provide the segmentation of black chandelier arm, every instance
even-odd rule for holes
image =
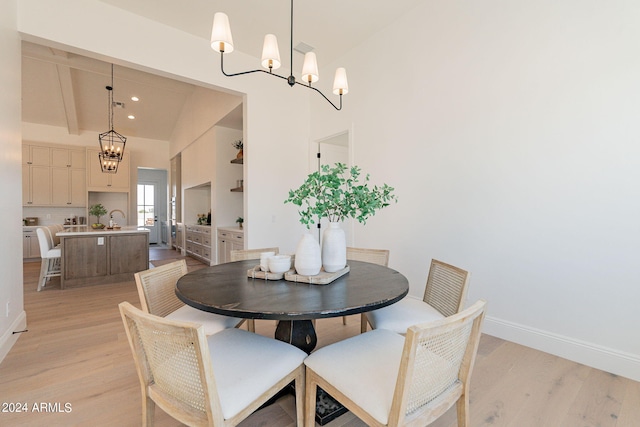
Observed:
[[[310,84],[306,84],[296,81],[293,76],[285,77],[275,73],[261,69],[257,69],[246,71],[234,73],[229,73],[225,72],[224,67],[224,52],[222,51],[220,52],[221,58],[221,71],[225,76],[230,77],[238,76],[257,72],[261,72],[266,74],[280,78],[288,82],[289,85],[293,87],[295,83],[296,84],[308,89],[314,90],[318,93],[337,110],[340,111],[342,108],[342,94],[340,94],[340,100],[339,107],[326,97],[323,92],[316,88],[311,86]]]
[[[340,111],[342,108],[342,94],[339,95],[340,100],[339,107],[334,104],[334,103],[325,96],[323,92],[316,88],[311,86],[309,83],[309,85],[299,82],[296,81],[295,83],[301,86],[315,91],[318,93],[328,102],[337,110]]]
[[[222,51],[220,52],[221,56],[221,71],[225,76],[230,77],[254,73],[256,72],[260,72],[275,76],[285,80],[287,80],[287,78],[269,71],[268,71],[261,69],[257,69],[246,71],[234,73],[229,73],[225,72],[224,67],[224,52]]]

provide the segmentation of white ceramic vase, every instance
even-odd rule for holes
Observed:
[[[295,254],[295,269],[298,274],[308,276],[317,275],[320,271],[322,266],[320,246],[310,232],[306,232],[302,237],[297,246]]]
[[[328,228],[323,232],[322,253],[322,263],[323,267],[326,272],[335,272],[343,269],[346,265],[346,240],[344,230],[340,227],[340,223],[336,222],[330,222]]]

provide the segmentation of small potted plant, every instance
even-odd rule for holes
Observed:
[[[361,181],[361,169],[357,166],[348,167],[344,164],[337,163],[332,167],[328,165],[323,165],[320,170],[309,175],[305,181],[298,189],[289,191],[289,196],[284,203],[292,203],[302,208],[299,212],[300,216],[300,222],[309,229],[311,224],[315,224],[315,219],[328,218],[330,224],[323,234],[322,261],[325,271],[334,272],[344,268],[346,261],[346,243],[343,230],[339,227],[339,223],[347,218],[354,218],[364,225],[369,217],[375,215],[376,211],[389,205],[391,201],[397,201],[397,197],[393,194],[394,188],[386,184],[370,187],[369,182],[370,178],[367,173]]]
[[[97,217],[96,218],[96,223],[92,223],[92,228],[97,229],[101,229],[105,227],[104,224],[100,224],[100,217],[107,214],[106,208],[100,203],[90,206],[89,211],[88,210],[89,215]]]
[[[235,222],[238,224],[239,228],[243,229],[243,224],[244,220],[243,217],[238,217]]]
[[[243,158],[243,143],[242,139],[238,139],[240,140],[237,140],[232,143],[233,147],[239,150],[236,157],[238,159]]]

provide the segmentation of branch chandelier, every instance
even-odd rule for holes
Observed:
[[[336,69],[333,87],[333,93],[339,96],[339,107],[331,101],[318,89],[310,85],[319,80],[318,69],[315,52],[306,52],[302,70],[302,79],[305,83],[298,82],[293,75],[293,0],[291,0],[290,37],[290,75],[285,77],[272,72],[281,66],[279,51],[276,36],[272,34],[267,34],[264,39],[261,64],[266,70],[258,69],[230,74],[224,71],[224,53],[231,53],[234,49],[231,31],[228,17],[225,13],[219,12],[215,13],[213,23],[211,39],[211,48],[221,54],[221,71],[225,76],[230,77],[253,73],[260,72],[286,80],[291,87],[298,85],[316,91],[337,110],[342,110],[342,96],[348,93],[348,84],[345,68]]]
[[[114,130],[113,125],[113,64],[111,64],[111,85],[106,87],[108,92],[109,110],[109,124],[110,130],[106,132],[99,134],[100,152],[98,155],[101,167],[102,173],[117,173],[118,167],[123,158],[126,141],[125,137]]]

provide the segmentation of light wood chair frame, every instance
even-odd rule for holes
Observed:
[[[466,310],[444,319],[412,326],[407,332],[387,425],[383,425],[357,405],[350,399],[307,366],[306,371],[305,427],[315,427],[315,407],[317,387],[320,387],[369,426],[375,427],[400,426],[423,427],[433,422],[456,404],[457,410],[458,427],[469,427],[469,401],[470,379],[475,361],[486,304],[485,300],[480,300]],[[407,409],[411,385],[415,367],[416,355],[421,340],[427,337],[440,335],[465,326],[472,321],[471,329],[458,372],[458,381],[430,402],[408,415]]]
[[[181,259],[164,265],[140,272],[135,273],[134,276],[142,309],[147,313],[158,316],[164,317],[182,307],[185,304],[176,297],[174,289],[176,281],[188,272],[188,268],[185,260]],[[158,284],[154,279],[160,276],[165,276],[172,280],[165,283]]]
[[[233,262],[238,261],[260,259],[260,254],[263,252],[275,252],[276,256],[279,252],[279,247],[273,247],[271,248],[248,249],[244,250],[232,250],[230,253],[230,261]],[[255,319],[245,319],[247,325],[247,329],[251,332],[255,332]]]
[[[232,427],[237,425],[258,409],[278,392],[292,382],[296,383],[296,415],[298,425],[302,425],[304,413],[304,364],[292,371],[232,418],[224,419],[222,412],[206,336],[202,326],[193,323],[172,321],[143,312],[127,302],[119,303],[119,308],[133,356],[140,383],[142,395],[142,426],[150,426],[154,425],[154,414],[156,405],[178,421],[190,426]],[[180,353],[187,352],[194,354],[197,363],[171,367],[164,371],[180,372],[181,381],[191,381],[193,389],[203,392],[204,411],[200,411],[166,391],[171,384],[158,385],[158,376],[149,360],[150,354],[154,349],[145,346],[139,330],[144,328],[156,332],[155,344],[162,348],[164,342],[181,346]],[[174,358],[169,358],[166,363],[172,363]]]
[[[427,280],[423,297],[423,301],[440,312],[445,317],[450,316],[461,311],[464,307],[470,279],[470,273],[463,269],[432,258],[430,266]],[[366,332],[369,323],[365,313],[363,315],[364,319],[361,325],[361,333]]]
[[[446,317],[460,312],[463,308],[465,303],[470,277],[470,273],[463,269],[432,258],[424,294],[423,301],[437,310]]]
[[[230,253],[230,261],[232,262],[246,260],[260,259],[260,253],[265,252],[275,252],[276,256],[279,252],[279,247],[273,247],[271,248],[254,249],[238,250],[232,250]]]
[[[385,249],[373,249],[350,247],[346,247],[346,257],[347,261],[351,260],[368,262],[388,267],[390,251]],[[365,314],[361,312],[360,318],[361,328],[361,332],[366,332],[368,322]],[[347,320],[346,316],[343,316],[343,325],[347,325]]]

